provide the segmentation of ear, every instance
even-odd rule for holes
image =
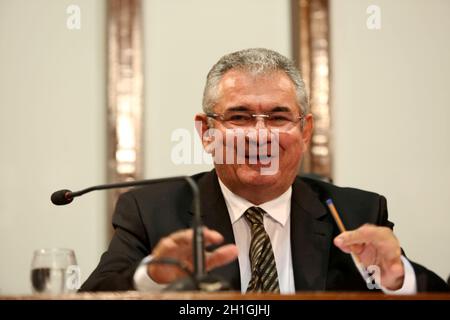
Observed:
[[[303,144],[305,148],[304,151],[308,150],[311,140],[314,128],[314,124],[313,115],[310,113],[305,116],[304,123],[302,131],[302,136]]]
[[[202,142],[204,148],[208,153],[208,147],[213,140],[212,136],[208,133],[210,133],[208,125],[208,119],[206,115],[204,114],[197,114],[195,117],[195,127],[198,134]]]

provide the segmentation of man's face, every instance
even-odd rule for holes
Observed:
[[[307,150],[312,130],[312,115],[305,115],[305,122],[302,131],[300,121],[287,130],[280,130],[278,139],[267,140],[267,149],[269,154],[273,148],[272,143],[279,143],[279,154],[272,154],[272,161],[278,161],[277,169],[271,174],[262,174],[262,169],[268,164],[262,164],[259,160],[255,163],[249,160],[249,143],[261,144],[260,140],[247,139],[245,149],[245,161],[237,161],[222,164],[215,162],[215,166],[218,176],[231,190],[248,187],[279,189],[281,195],[290,186],[298,172],[303,153]],[[253,114],[266,114],[281,109],[300,117],[300,110],[297,104],[295,88],[293,83],[285,73],[280,71],[256,76],[242,70],[230,70],[223,76],[218,89],[219,96],[213,112],[220,115],[235,109],[247,111]],[[230,130],[226,123],[218,119],[213,121],[215,129],[226,135],[226,130]],[[261,118],[252,129],[261,130],[267,130],[266,124]],[[206,124],[206,118],[199,115],[196,119]],[[202,142],[206,145],[211,142],[204,138]],[[224,152],[230,152],[229,147],[224,147]]]

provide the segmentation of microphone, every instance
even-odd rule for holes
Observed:
[[[66,189],[65,189],[54,192],[51,196],[51,202],[55,205],[65,205],[71,203],[73,200],[73,196],[71,191]]]
[[[171,285],[170,288],[178,291],[189,290],[219,291],[228,289],[229,285],[218,279],[206,274],[205,267],[204,239],[202,229],[202,223],[200,207],[200,196],[198,187],[194,180],[188,176],[175,176],[173,177],[154,179],[140,180],[117,183],[99,185],[90,187],[74,192],[64,189],[54,192],[51,196],[51,202],[56,205],[65,205],[71,203],[73,199],[80,196],[93,191],[120,188],[141,186],[176,180],[183,180],[187,182],[190,187],[193,197],[193,206],[194,216],[192,228],[193,230],[193,252],[194,272],[193,276],[194,284],[191,278],[187,278],[177,283]]]

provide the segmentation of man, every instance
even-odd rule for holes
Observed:
[[[206,267],[213,274],[221,276],[230,282],[233,288],[245,292],[259,291],[289,293],[305,290],[367,290],[367,286],[351,256],[366,267],[376,266],[381,280],[381,287],[384,292],[407,293],[430,290],[448,290],[446,284],[432,272],[406,259],[392,230],[393,224],[387,220],[386,199],[379,195],[351,188],[342,188],[316,180],[297,177],[303,155],[307,150],[313,130],[313,118],[308,109],[308,101],[302,78],[291,61],[276,52],[265,49],[249,49],[229,54],[221,58],[208,74],[203,100],[204,113],[196,116],[203,145],[214,157],[215,170],[194,176],[200,190],[205,242],[207,246],[215,245],[215,249],[206,254]],[[116,231],[108,250],[102,257],[100,264],[83,286],[81,290],[127,290],[137,288],[153,288],[170,283],[186,275],[183,271],[173,266],[141,263],[151,259],[174,258],[192,268],[191,195],[188,185],[178,180],[133,190],[120,197],[113,220]],[[349,231],[341,234],[325,203],[330,197],[333,201]],[[228,144],[217,137],[240,131],[244,133],[244,147],[239,153],[237,144]],[[276,161],[277,167],[268,174],[262,171],[269,166],[267,160]],[[219,161],[218,154],[231,155],[232,161]],[[248,132],[269,132],[264,139]]]

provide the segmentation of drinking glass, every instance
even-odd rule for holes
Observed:
[[[74,292],[78,289],[80,280],[80,274],[74,251],[70,249],[52,248],[50,249],[41,249],[34,251],[31,267],[31,281],[33,293],[58,294]]]

